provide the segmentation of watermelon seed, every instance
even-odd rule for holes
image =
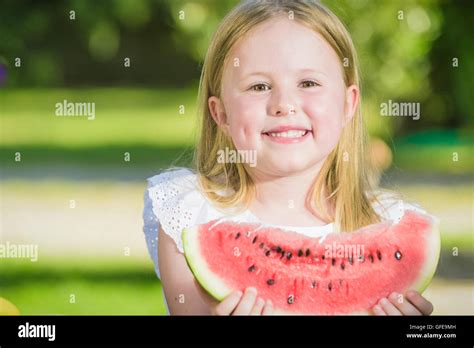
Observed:
[[[372,264],[374,262],[374,258],[372,254],[371,254],[367,257],[369,257],[369,259],[371,262]]]
[[[282,249],[280,259],[282,259],[285,255],[285,251],[283,250]]]
[[[265,255],[268,256],[270,255],[271,251],[272,250],[267,249],[269,250],[265,251]]]
[[[281,253],[282,252],[282,248],[279,246],[277,246],[276,249],[277,253]]]
[[[324,260],[325,259],[325,255],[324,254],[321,256],[322,260]]]
[[[287,300],[288,304],[293,304],[294,302],[294,295],[289,295]]]
[[[248,269],[249,272],[251,272],[255,271],[255,265],[251,265]]]
[[[397,250],[394,255],[397,260],[399,260],[403,257],[402,256],[401,252]]]
[[[240,232],[238,232],[235,238],[236,239],[237,239],[241,236]]]
[[[364,262],[365,259],[363,254],[359,255],[359,262]]]
[[[310,254],[310,249],[306,249],[305,257],[306,256],[307,258]]]
[[[353,262],[353,258],[351,255],[348,259],[349,262],[352,266]]]
[[[382,256],[380,251],[378,249],[377,252],[377,256],[379,260],[382,260]]]
[[[342,262],[340,266],[343,271],[345,268],[345,264],[343,263]]]
[[[336,261],[333,257],[332,259],[331,263],[332,261],[332,266],[334,266],[336,262]]]
[[[274,279],[268,279],[267,282],[267,284],[271,286],[272,285],[274,285],[275,281]]]
[[[316,281],[312,281],[311,287],[314,288],[316,287]]]
[[[260,243],[259,247],[262,248],[264,247],[264,243],[262,243],[264,242]]]
[[[255,244],[256,240],[257,242],[257,237],[256,235],[253,239],[252,244]]]
[[[328,285],[328,290],[331,291],[332,289],[332,285],[331,281]]]
[[[303,252],[300,248],[298,251],[298,257],[301,257],[303,254]]]
[[[289,252],[287,254],[287,259],[290,260],[292,256],[292,254],[293,253]]]

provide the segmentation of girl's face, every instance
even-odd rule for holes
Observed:
[[[309,169],[321,163],[336,146],[343,128],[353,116],[358,100],[359,93],[356,86],[345,87],[340,59],[331,47],[319,34],[287,17],[278,17],[265,22],[254,28],[233,47],[229,54],[222,81],[222,92],[221,99],[214,96],[209,98],[209,106],[214,119],[225,133],[231,137],[238,150],[256,151],[257,159],[257,167],[248,169],[274,176],[286,176]]]

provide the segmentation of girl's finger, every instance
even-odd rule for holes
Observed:
[[[375,305],[372,309],[374,315],[382,316],[386,316],[387,315],[381,307],[381,306],[377,304],[378,305]]]
[[[400,294],[393,292],[389,297],[390,302],[396,307],[398,308],[400,312],[404,315],[422,315],[422,313],[412,304],[407,300]]]
[[[273,313],[273,304],[271,300],[267,300],[263,309],[262,315],[272,315]]]
[[[213,312],[214,314],[223,316],[226,315],[230,315],[234,309],[238,304],[242,296],[242,292],[240,291],[235,291],[228,296],[221,302],[216,306],[214,308]]]
[[[405,295],[408,300],[424,315],[430,315],[433,311],[433,307],[432,303],[427,300],[416,291],[413,290],[409,290]]]
[[[250,315],[260,315],[262,314],[262,310],[265,304],[265,302],[262,298],[258,298],[253,307],[250,313]]]
[[[384,311],[387,315],[402,315],[402,313],[386,298],[382,298],[379,302],[379,304]]]
[[[257,290],[252,287],[250,287],[246,289],[244,294],[232,315],[248,315],[253,307],[255,303],[257,294]]]

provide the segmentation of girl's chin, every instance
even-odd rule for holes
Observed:
[[[296,159],[294,155],[293,158],[288,158],[285,156],[280,157],[282,158],[276,159],[267,159],[266,163],[258,163],[258,165],[267,168],[266,172],[273,173],[279,176],[289,176],[293,174],[303,172],[309,169],[312,165],[302,158]]]

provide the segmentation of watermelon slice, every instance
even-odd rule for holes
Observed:
[[[392,292],[404,293],[408,288],[421,292],[427,287],[436,269],[439,257],[440,243],[437,219],[412,211],[407,211],[399,223],[393,224],[386,222],[370,225],[350,233],[331,233],[322,242],[317,238],[311,238],[295,232],[266,227],[258,224],[213,221],[184,230],[182,235],[186,260],[198,282],[215,298],[220,301],[235,290],[243,290],[251,285],[256,288],[260,297],[272,300],[276,314],[367,314],[380,298],[386,297]]]

